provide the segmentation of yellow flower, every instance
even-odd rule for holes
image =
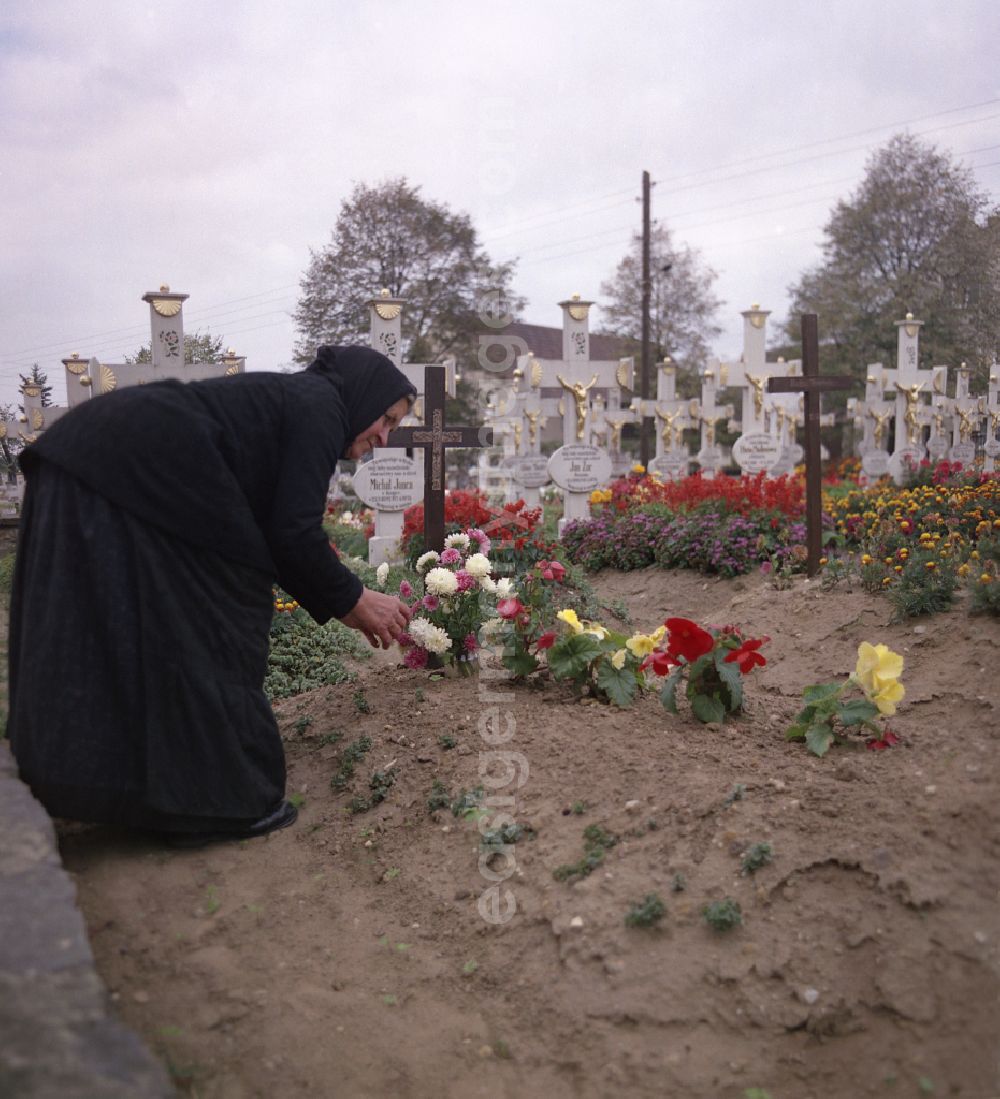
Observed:
[[[626,649],[618,649],[613,655],[611,659],[612,666],[617,670],[621,670],[625,663],[627,655]]]
[[[607,635],[607,630],[598,623],[589,622],[582,628],[582,632],[596,637],[603,640]]]
[[[987,573],[983,573],[980,577],[981,583],[985,584],[989,584],[991,581],[991,576]]]
[[[828,564],[828,558],[822,556],[819,560],[819,564],[820,566],[824,566]]]
[[[659,643],[666,634],[667,630],[665,624],[661,624],[652,634],[651,636],[655,642]]]
[[[898,681],[903,671],[903,657],[893,652],[884,644],[872,645],[863,641],[859,647],[855,675],[865,693],[883,715],[893,715],[896,710],[896,703],[903,698],[905,690],[902,684]]]
[[[631,468],[631,472],[638,474],[642,474],[645,473],[645,466],[640,463],[635,463]]]
[[[557,613],[556,618],[564,622],[570,626],[575,633],[582,633],[583,627],[579,620],[575,611],[571,609],[564,609]]]
[[[635,634],[625,642],[627,649],[640,659],[650,653],[655,649],[657,643],[653,636],[639,634]]]
[[[872,557],[866,553],[862,555],[861,560],[862,565],[867,566],[872,564]]]
[[[936,562],[932,561],[927,561],[925,564],[925,569],[929,571],[934,571],[936,568]]]

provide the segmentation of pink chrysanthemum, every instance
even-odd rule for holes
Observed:
[[[399,587],[399,594],[402,599],[410,599],[414,594],[412,586],[407,580],[402,580]]]
[[[439,607],[439,599],[436,595],[430,594],[426,594],[421,601],[424,608],[429,611],[433,612]]]
[[[401,648],[406,649],[414,644],[413,639],[408,632],[402,631],[397,638],[397,642]]]
[[[456,571],[456,576],[458,583],[458,592],[461,593],[478,587],[478,580],[463,569]]]
[[[443,550],[440,557],[440,564],[445,565],[459,564],[463,559],[459,550],[453,547],[448,547]]]
[[[406,667],[413,669],[421,669],[426,667],[428,659],[428,653],[426,649],[419,647],[414,647],[407,650],[403,657],[403,662]]]
[[[484,554],[488,554],[491,547],[491,541],[484,531],[478,528],[473,528],[466,531],[470,538],[478,542],[480,551]]]
[[[470,632],[465,638],[462,643],[464,651],[469,654],[472,654],[478,651],[479,647],[477,638],[474,632]]]

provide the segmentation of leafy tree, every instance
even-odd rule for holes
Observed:
[[[328,246],[313,253],[300,285],[301,293],[294,317],[299,336],[293,355],[298,362],[310,362],[317,347],[325,343],[366,343],[370,326],[365,302],[384,288],[404,301],[402,329],[406,360],[431,363],[453,353],[462,362],[477,351],[478,337],[488,330],[477,312],[482,297],[489,289],[501,292],[510,315],[515,316],[524,302],[510,292],[513,263],[494,264],[480,245],[469,215],[452,212],[447,206],[422,198],[419,188],[398,177],[373,187],[359,183],[342,206]]]
[[[930,364],[958,365],[963,360],[984,376],[997,351],[1000,338],[1000,212],[976,186],[971,173],[931,146],[905,134],[895,136],[870,158],[864,180],[853,196],[837,202],[824,229],[823,262],[790,288],[793,303],[787,336],[797,343],[800,312],[817,312],[825,348],[825,369],[862,376],[867,364],[877,361],[895,365],[896,322],[910,313],[925,322],[920,339],[921,359]]]
[[[16,459],[24,444],[22,439],[17,432],[16,416],[12,409],[11,404],[0,404],[0,424],[6,428],[0,436],[0,478],[9,480],[13,475],[16,468]]]
[[[657,224],[650,233],[650,332],[651,352],[656,362],[668,354],[679,367],[678,382],[687,379],[686,390],[708,357],[710,341],[722,332],[712,319],[721,302],[711,292],[716,273],[703,264],[697,251],[686,245],[675,245],[670,229]],[[603,332],[621,337],[634,344],[637,354],[641,348],[642,316],[642,237],[636,233],[628,254],[620,261],[612,278],[600,286],[609,303],[601,305]]]
[[[184,361],[188,363],[212,363],[221,361],[225,355],[223,348],[224,337],[218,336],[213,336],[209,333],[197,332],[193,334],[185,333],[184,338]],[[126,356],[125,361],[129,363],[152,363],[151,345],[147,344],[140,348],[134,356]]]
[[[47,384],[47,375],[41,372],[38,363],[34,363],[32,367],[29,375],[19,375],[22,386],[29,385],[37,385],[41,391],[41,403],[43,407],[51,406],[51,386]],[[23,406],[21,406],[20,410],[23,415]]]

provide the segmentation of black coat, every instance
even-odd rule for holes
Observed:
[[[67,414],[21,455],[27,481],[11,604],[9,645],[10,687],[8,733],[22,777],[53,816],[174,831],[233,829],[268,813],[284,794],[285,766],[280,736],[263,688],[273,610],[271,586],[275,579],[319,621],[348,613],[363,587],[332,551],[321,526],[329,478],[349,442],[413,388],[387,358],[365,349],[323,349],[310,369],[293,375],[252,374],[195,383],[161,383],[104,395]]]

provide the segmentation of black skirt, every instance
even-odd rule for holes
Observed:
[[[238,828],[272,810],[285,792],[285,762],[280,736],[263,689],[272,613],[271,577],[195,547],[120,509],[57,467],[42,462],[29,481],[22,512],[10,616],[10,742],[23,779],[52,816],[169,831]]]

